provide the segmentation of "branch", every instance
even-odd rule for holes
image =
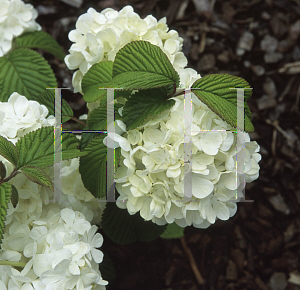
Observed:
[[[86,124],[82,121],[73,116],[73,117],[70,118],[75,121],[77,121],[75,122],[82,124],[85,128],[86,126]]]
[[[195,260],[192,253],[187,244],[185,238],[185,236],[184,236],[180,238],[181,243],[183,247],[185,253],[188,258],[191,267],[193,271],[197,281],[199,285],[205,284],[202,276],[198,268]]]
[[[0,185],[3,183],[7,182],[14,177],[19,173],[21,173],[16,169],[15,168],[11,175],[5,178],[1,181],[0,180]]]

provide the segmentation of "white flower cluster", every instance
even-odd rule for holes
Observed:
[[[12,42],[13,38],[19,36],[25,32],[30,32],[34,31],[41,30],[40,25],[35,22],[36,17],[37,19],[38,14],[31,4],[26,4],[20,0],[0,0],[0,53],[0,57],[8,53],[12,46]]]
[[[37,101],[27,100],[27,98],[15,92],[12,93],[7,102],[0,102],[0,134],[8,139],[15,144],[20,137],[22,137],[29,132],[46,126],[54,126],[55,122],[54,116],[49,116],[47,119],[48,109],[44,105],[40,105]]]
[[[185,140],[184,96],[174,97],[175,105],[170,109],[165,111],[134,130],[130,130],[122,136],[115,134],[114,140],[118,142],[121,148],[122,159],[116,173],[116,188],[120,194],[117,205],[122,208],[126,208],[131,215],[137,212],[146,220],[151,220],[160,225],[174,222],[183,227],[190,225],[201,228],[205,228],[214,223],[217,219],[226,220],[236,213],[236,193],[241,194],[241,180],[243,175],[237,177],[236,170],[236,153],[243,148],[242,144],[237,144],[237,134],[234,129],[213,112],[192,93],[192,123],[191,127],[192,157],[190,164],[185,164]],[[250,142],[249,135],[246,133],[245,152],[245,176],[246,182],[250,182],[258,177],[260,154],[258,154],[259,148],[257,142]],[[192,200],[186,201],[184,191],[185,166],[189,166],[192,176]],[[116,121],[116,134],[126,131],[126,125],[120,121]]]
[[[18,189],[19,201],[15,209],[10,202],[5,223],[5,229],[0,260],[16,261],[26,263],[25,267],[21,273],[9,266],[1,266],[0,289],[90,289],[91,285],[96,289],[105,289],[106,282],[102,280],[96,263],[101,262],[102,253],[94,248],[102,246],[102,238],[100,234],[96,234],[97,226],[91,226],[90,221],[99,225],[105,203],[100,203],[84,188],[79,171],[79,158],[75,159],[62,161],[62,176],[63,194],[60,198],[60,203],[50,201],[54,199],[54,193],[49,189],[32,182],[22,173],[17,175],[9,181]],[[25,134],[38,128],[54,125],[55,121],[53,116],[46,117],[49,111],[46,107],[34,101],[29,101],[23,96],[13,93],[7,102],[0,103],[0,120],[1,128],[0,135],[15,143]],[[13,165],[0,155],[0,159],[6,167],[8,176],[13,171]],[[52,166],[44,169],[53,181],[54,172]],[[59,256],[68,251],[68,255]],[[63,258],[58,261],[59,257]]]
[[[101,263],[103,258],[103,253],[95,248],[102,246],[103,240],[101,234],[97,233],[97,227],[90,224],[81,213],[67,208],[60,210],[58,204],[54,204],[48,212],[45,218],[38,220],[33,217],[25,221],[16,221],[9,226],[5,233],[2,246],[4,250],[1,255],[0,259],[18,262],[25,262],[26,265],[21,272],[8,266],[0,266],[2,275],[0,286],[2,282],[2,289],[33,289],[38,290],[57,289],[92,289],[105,289],[107,282],[102,279],[97,263]]]
[[[10,97],[7,102],[0,102],[0,135],[6,138],[14,144],[23,136],[29,132],[45,126],[54,126],[55,122],[55,118],[51,115],[46,118],[48,114],[48,109],[44,106],[35,101],[27,100],[27,98],[15,92]],[[88,221],[94,224],[100,224],[103,210],[105,206],[105,202],[97,202],[97,199],[84,187],[79,170],[79,158],[62,161],[63,196],[60,199],[62,206],[68,206],[71,204],[73,210],[79,211],[83,213]],[[14,179],[14,184],[21,192],[19,192],[20,201],[17,207],[14,211],[24,214],[28,212],[28,218],[32,215],[39,217],[42,212],[42,205],[47,205],[53,197],[53,192],[46,188],[38,185],[29,181],[23,174],[19,174]],[[0,155],[0,161],[2,161],[6,167],[8,177],[13,170],[13,165]],[[45,168],[49,176],[54,180],[54,174],[53,165],[49,168]],[[23,189],[30,191],[30,194],[21,195]]]
[[[132,6],[125,6],[122,10],[118,11],[108,8],[99,13],[90,7],[87,12],[79,17],[76,23],[76,29],[69,32],[69,38],[73,43],[69,51],[71,53],[65,57],[65,62],[69,69],[75,69],[80,68],[73,74],[73,80],[74,92],[81,92],[81,81],[83,76],[93,64],[103,61],[113,61],[118,51],[125,45],[133,41],[140,40],[148,41],[153,44],[159,46],[167,56],[174,67],[178,72],[187,65],[187,59],[181,51],[183,40],[174,29],[169,31],[165,17],[158,21],[153,15],[148,15],[145,19],[141,19],[139,15],[133,11]]]

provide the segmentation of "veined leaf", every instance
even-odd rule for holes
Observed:
[[[199,79],[192,85],[192,92],[197,95],[200,100],[204,103],[213,111],[225,121],[234,127],[241,128],[243,127],[242,124],[237,124],[237,90],[230,88],[251,88],[247,81],[239,77],[226,74],[212,74]],[[252,94],[252,90],[244,90],[245,119],[244,130],[247,132],[254,132],[254,127],[251,121],[251,113],[249,108],[246,102]]]
[[[103,105],[95,109],[89,114],[87,122],[87,127],[88,125],[89,130],[93,130],[106,131],[107,129],[107,98],[108,97],[104,96],[101,102],[103,101]],[[119,120],[122,119],[118,112],[118,109],[122,107],[124,105],[118,104],[114,104],[114,116],[115,120]]]
[[[0,163],[0,181],[1,181],[6,177],[7,171],[6,173],[6,168],[3,162],[1,160]]]
[[[103,96],[99,107],[90,112],[87,121],[87,125],[84,129],[82,133],[81,143],[80,147],[81,151],[85,148],[90,141],[99,134],[101,134],[100,132],[103,132],[107,131],[107,96]],[[115,120],[122,120],[122,117],[119,115],[118,110],[120,108],[124,105],[120,104],[114,104],[114,110]],[[89,130],[96,130],[100,133],[88,132],[83,132]]]
[[[26,176],[28,178],[33,182],[47,187],[54,191],[52,183],[50,178],[46,173],[46,172],[42,170],[42,169],[35,166],[25,166],[21,168],[21,170]]]
[[[15,50],[8,55],[8,57],[1,57],[0,60],[0,101],[6,102],[11,94],[14,92],[18,92],[19,94],[24,95],[27,99],[32,100],[33,97],[37,97],[44,92],[46,87],[57,87],[55,76],[50,66],[44,58],[37,52],[25,48],[21,48]]]
[[[52,54],[62,61],[64,60],[65,54],[62,48],[52,36],[47,33],[43,31],[36,31],[34,32],[26,33],[16,38],[16,44],[17,48],[30,48],[41,49]]]
[[[0,154],[16,167],[18,166],[18,153],[16,148],[15,145],[4,137],[2,136],[0,136]]]
[[[18,191],[14,185],[12,185],[12,189],[11,200],[13,206],[15,209],[17,205],[19,200],[19,196]]]
[[[159,47],[147,41],[133,41],[124,46],[116,55],[113,65],[113,78],[111,82],[102,84],[99,86],[104,87],[121,88],[125,90],[141,90],[153,88],[157,88],[171,85],[177,87],[179,84],[179,75],[175,70],[167,57]]]
[[[82,152],[79,150],[80,142],[72,133],[63,133],[62,136],[62,160],[65,160],[79,157],[84,156],[88,154],[87,152]]]
[[[165,230],[167,226],[161,226],[157,225],[151,221],[146,221],[141,217],[139,213],[132,215],[128,213],[127,209],[121,209],[117,207],[116,203],[108,202],[104,210],[102,218],[102,227],[106,235],[113,241],[119,244],[125,245],[137,241],[143,241],[148,242],[153,240],[159,237]]]
[[[129,130],[133,129],[141,125],[145,120],[149,116],[155,116],[166,110],[170,108],[175,104],[175,100],[167,100],[166,88],[160,88],[158,89],[154,89],[144,90],[137,92],[130,97],[126,103],[122,112],[123,116],[123,120],[126,125],[126,129]]]
[[[115,169],[116,167],[116,170],[119,165],[121,154],[121,147],[119,147],[115,149]]]
[[[109,61],[105,61],[107,62],[102,62],[94,64],[83,77],[82,82],[82,90],[84,94],[83,98],[87,102],[93,102],[100,99],[104,96],[106,95],[106,89],[99,89],[99,84],[109,83],[112,79],[113,62]]]
[[[93,138],[94,138],[100,134],[102,133],[88,132],[84,132],[84,131],[88,131],[90,129],[87,127],[85,127],[83,132],[82,132],[81,136],[80,145],[80,150],[83,151]]]
[[[31,98],[41,104],[45,105],[49,111],[48,116],[51,115],[55,115],[54,107],[55,103],[54,104],[55,98],[55,90],[53,89],[51,90],[47,89],[43,93],[36,97]],[[73,118],[73,111],[69,105],[66,101],[67,100],[62,99],[62,108],[61,106],[62,121],[60,122],[64,123],[68,121],[72,116]]]
[[[9,201],[11,196],[12,191],[12,187],[10,183],[6,182],[1,184],[0,185],[0,242],[1,242],[4,231],[5,224],[4,223],[6,219],[6,215]]]
[[[89,130],[93,130],[106,131],[107,129],[107,108],[106,106],[102,106],[95,109],[91,112],[90,113],[87,120],[87,125]]]
[[[17,149],[19,154],[19,160],[18,169],[24,166],[34,166],[43,168],[50,165],[54,164],[54,127],[44,127],[28,133],[24,136],[20,138],[16,144]],[[81,152],[77,147],[80,141],[71,133],[62,133],[62,160],[74,158],[86,155],[86,152]]]
[[[100,135],[92,139],[83,152],[88,152],[88,155],[81,157],[80,160],[79,171],[81,175],[84,186],[88,190],[97,198],[106,197],[106,167],[107,151],[107,147],[104,145],[103,140],[107,134],[98,134]]]
[[[160,236],[161,238],[166,239],[172,239],[179,238],[183,236],[184,236],[184,230],[185,228],[178,226],[175,222],[171,224],[168,224],[166,230]]]

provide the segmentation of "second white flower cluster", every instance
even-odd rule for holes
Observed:
[[[236,195],[241,196],[244,175],[246,182],[251,182],[258,177],[259,167],[258,163],[261,157],[258,153],[259,147],[255,141],[250,142],[249,134],[245,134],[245,148],[236,135],[244,133],[236,131],[213,112],[192,93],[192,123],[191,127],[192,157],[189,164],[185,164],[185,139],[184,96],[173,97],[176,103],[171,109],[165,111],[136,129],[130,130],[122,136],[115,134],[115,139],[119,144],[121,148],[122,159],[116,173],[116,187],[120,195],[117,205],[122,208],[126,208],[130,214],[140,213],[145,220],[151,220],[160,225],[174,222],[183,227],[190,225],[201,228],[205,228],[214,223],[218,219],[227,220],[236,213]],[[184,200],[184,188],[185,166],[189,166],[192,173],[192,201]],[[236,154],[244,148],[245,150],[245,174],[237,175]],[[115,122],[123,129],[116,128],[121,133],[126,131],[126,126],[122,121]]]
[[[91,224],[100,224],[102,214],[105,203],[95,202],[96,200],[92,194],[84,188],[79,171],[79,158],[62,161],[63,194],[60,198],[60,202],[55,202],[53,192],[47,188],[30,181],[22,172],[9,181],[18,190],[19,200],[15,209],[10,201],[8,207],[1,249],[0,260],[20,263],[26,266],[20,271],[10,266],[0,266],[0,289],[29,289],[33,290],[58,289],[92,289],[104,290],[107,282],[103,280],[99,271],[99,265],[103,258],[102,252],[96,248],[101,247],[103,240],[101,234],[97,233],[97,226]],[[0,102],[0,123],[1,127],[0,134],[14,144],[27,133],[42,127],[54,125],[55,121],[53,115],[46,118],[49,109],[35,101],[31,101],[15,92],[10,97],[8,102]],[[6,168],[8,177],[13,171],[13,165],[0,155],[0,159]],[[53,181],[54,174],[53,166],[44,169]]]

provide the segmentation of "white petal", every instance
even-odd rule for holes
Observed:
[[[64,221],[66,224],[71,225],[72,225],[75,218],[75,212],[72,210],[68,208],[66,208],[61,211],[61,217]]]
[[[72,262],[71,263],[69,267],[69,270],[71,274],[75,275],[79,275],[80,274],[80,270],[77,264]]]
[[[15,112],[18,117],[23,117],[27,111],[28,109],[29,103],[26,97],[22,96],[19,96],[15,102],[14,104],[14,108]]]
[[[103,238],[101,234],[100,233],[96,233],[92,240],[91,245],[93,247],[97,248],[102,246],[103,242]]]
[[[192,176],[192,184],[193,196],[197,197],[198,198],[204,198],[210,194],[213,190],[214,187],[211,181],[208,180],[201,177],[197,174],[193,173]]]
[[[40,238],[48,233],[48,229],[44,226],[37,226],[39,227],[35,227],[31,230],[30,235],[30,236],[32,239],[37,241]]]
[[[221,202],[215,201],[214,201],[212,205],[217,217],[222,220],[228,220],[229,218],[229,211],[228,207]]]
[[[103,259],[103,255],[102,251],[94,249],[93,247],[91,250],[92,256],[95,262],[97,263],[101,263]]]
[[[77,220],[73,227],[73,230],[79,234],[83,235],[84,233],[85,232],[89,230],[91,226],[89,222],[87,220],[81,219],[79,220]]]

